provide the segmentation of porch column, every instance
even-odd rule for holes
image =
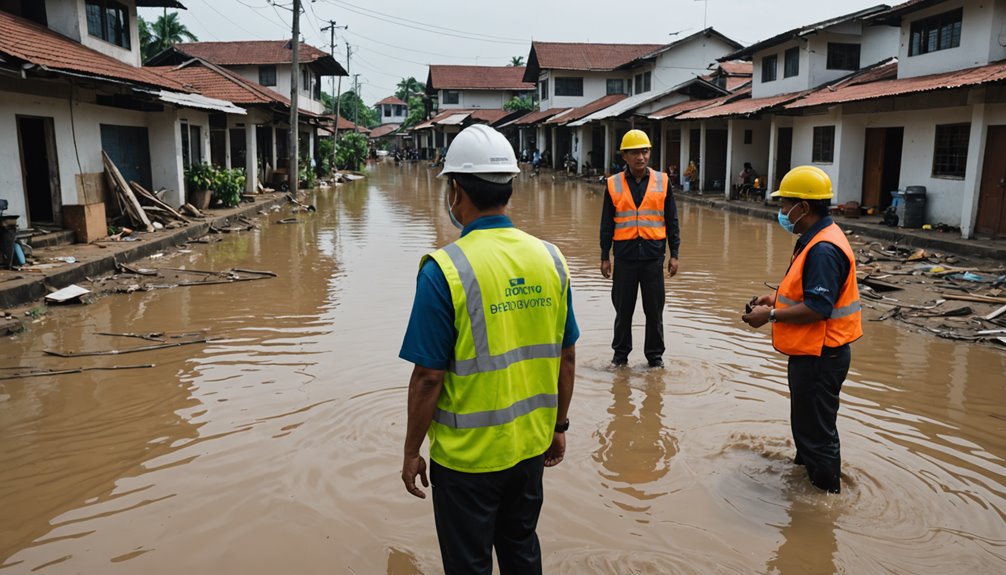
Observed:
[[[611,125],[610,121],[604,121],[604,155],[601,168],[603,174],[608,174],[609,172],[612,155],[612,146],[611,142],[612,134]]]
[[[247,117],[245,126],[246,148],[246,193],[253,194],[257,191],[258,175],[258,160],[257,147],[256,126],[253,118]]]
[[[773,115],[770,124],[770,136],[768,160],[767,173],[767,181],[764,186],[764,199],[769,199],[771,191],[778,185],[776,184],[778,175],[776,172],[778,155],[778,135],[779,127],[775,115]]]
[[[659,163],[658,169],[661,171],[667,168],[667,151],[669,142],[667,136],[666,126],[664,120],[658,120],[657,125],[660,135],[660,139],[661,145]]]
[[[550,151],[552,156],[552,160],[551,165],[553,169],[556,169],[558,165],[557,138],[557,127],[551,127],[551,147]]]
[[[970,133],[961,211],[961,236],[965,239],[971,239],[977,217],[987,136],[987,122],[985,96],[985,88],[972,91],[969,95],[969,100],[976,102],[972,106],[972,112]]]
[[[724,186],[724,192],[725,198],[729,200],[733,198],[732,187],[734,180],[733,150],[734,136],[736,125],[735,120],[731,118],[727,123],[727,138],[726,161],[726,172]]]
[[[707,186],[707,165],[706,156],[708,155],[706,150],[707,140],[706,134],[707,124],[707,120],[700,120],[700,134],[699,157],[697,160],[699,161],[699,178],[700,180],[698,188],[700,194]]]

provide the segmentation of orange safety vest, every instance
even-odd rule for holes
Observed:
[[[803,250],[794,257],[786,274],[776,293],[775,309],[782,309],[803,303],[803,272],[806,256],[814,245],[825,241],[839,247],[849,260],[850,268],[834,306],[831,316],[825,320],[803,325],[777,322],[772,325],[772,339],[774,348],[785,355],[820,356],[823,347],[837,347],[851,343],[862,336],[861,307],[856,276],[854,253],[845,235],[837,225],[833,224],[819,231]]]
[[[607,189],[615,209],[613,241],[633,240],[639,237],[650,240],[666,240],[666,226],[664,216],[665,201],[668,188],[668,179],[665,174],[648,168],[650,175],[641,206],[636,206],[624,171],[608,178]]]

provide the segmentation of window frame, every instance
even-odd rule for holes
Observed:
[[[460,105],[460,90],[454,90],[444,89],[443,92],[443,103],[449,105]]]
[[[258,68],[259,80],[259,84],[263,86],[277,86],[277,70],[275,65],[260,65]],[[265,78],[262,73],[267,71],[271,71],[271,83],[267,83],[267,79],[268,73]]]
[[[798,76],[800,72],[800,50],[799,46],[794,46],[784,51],[784,55],[783,78],[789,78]]]
[[[823,125],[821,126],[814,126],[812,140],[812,163],[829,164],[834,163],[834,159],[836,128],[836,125]]]
[[[129,7],[115,0],[85,0],[85,18],[88,35],[126,50],[132,51],[132,28]],[[117,21],[118,29],[110,29],[110,23],[108,19],[110,10],[118,14]],[[100,22],[92,22],[91,7],[96,7],[99,11]],[[99,33],[96,34],[92,26],[97,24],[100,28]],[[113,34],[119,38],[112,38]]]
[[[778,76],[778,54],[770,54],[772,55],[763,56],[761,60],[761,83],[768,83],[776,81]],[[771,66],[766,65],[771,61]]]
[[[544,79],[540,80],[540,99],[545,100],[549,99],[549,82],[548,77]]]
[[[855,43],[828,42],[827,46],[826,69],[831,70],[852,71],[856,71],[860,69],[862,49],[861,44]]]
[[[908,56],[912,57],[960,47],[963,35],[963,7],[954,9],[912,22],[909,28],[909,39]],[[935,41],[935,48],[929,45]],[[944,36],[949,32],[949,37]]]
[[[583,77],[557,77],[555,79],[554,88],[556,96],[575,97],[582,97],[584,93],[583,90]],[[572,84],[573,88],[578,86],[578,90],[574,89],[572,90],[568,89]]]
[[[932,169],[931,173],[933,177],[963,180],[966,176],[967,162],[969,150],[971,123],[955,123],[953,124],[940,124],[935,126],[933,154]],[[941,145],[946,146],[945,150],[940,149]],[[956,150],[952,146],[959,146]]]
[[[627,94],[626,87],[626,79],[610,78],[606,80],[606,95]],[[612,90],[612,83],[618,83],[618,88],[616,92]]]

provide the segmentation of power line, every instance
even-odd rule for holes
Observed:
[[[396,49],[406,50],[412,52],[431,55],[439,57],[466,60],[477,60],[481,57],[463,56],[444,54],[420,50],[410,47],[404,47],[388,43],[365,36],[354,31],[353,35],[371,42]],[[485,56],[484,58],[488,59],[495,58],[495,56]],[[510,58],[507,56],[499,56],[499,58]]]
[[[213,6],[209,0],[203,3],[209,8],[233,25],[238,28],[244,32],[253,36],[259,39],[264,39],[260,36],[246,29],[235,22],[226,15]]]
[[[420,26],[462,34],[468,36],[480,36],[488,39],[519,42],[523,44],[527,40],[517,38],[491,35],[465,31],[417,21],[392,15],[355,5],[344,0],[327,0],[346,8],[353,8],[392,19]]]
[[[502,44],[519,45],[526,45],[528,41],[506,40],[497,40],[485,37],[480,37],[469,35],[463,32],[453,33],[429,28],[441,28],[420,23],[408,24],[396,21],[383,16],[369,14],[361,9],[357,9],[337,0],[327,0],[330,2],[337,5],[345,10],[364,16],[407,28],[443,36],[449,36],[468,40]],[[405,20],[405,22],[415,22],[413,21]]]

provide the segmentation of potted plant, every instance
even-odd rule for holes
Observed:
[[[240,203],[242,193],[245,187],[246,179],[244,171],[240,169],[221,169],[216,171],[216,175],[213,192],[213,205],[220,204],[226,207],[236,207]]]
[[[189,203],[198,209],[206,209],[209,205],[213,193],[212,190],[216,180],[216,171],[211,165],[204,163],[193,164],[185,170],[185,180],[188,187],[186,197]]]

